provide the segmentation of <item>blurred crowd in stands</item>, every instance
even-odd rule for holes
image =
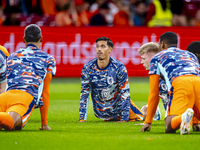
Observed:
[[[138,26],[160,27],[161,26],[200,26],[200,0],[0,0],[0,26],[16,25],[21,26],[25,26],[32,23],[36,24],[40,26],[74,26],[79,27],[86,26],[84,27],[93,26],[115,26],[119,27]]]

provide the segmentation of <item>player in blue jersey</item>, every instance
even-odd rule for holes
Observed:
[[[144,116],[140,109],[130,100],[130,92],[128,78],[127,70],[125,66],[119,61],[114,58],[110,57],[110,53],[112,52],[113,47],[113,43],[109,38],[105,37],[101,37],[96,40],[96,50],[97,58],[90,61],[83,66],[81,73],[81,94],[80,98],[79,119],[80,122],[85,122],[87,117],[87,112],[89,100],[89,94],[91,91],[91,94],[95,116],[106,121],[118,121],[122,122],[135,121],[143,121]]]
[[[191,43],[190,43],[187,48],[188,51],[194,54],[197,58],[200,63],[200,41],[195,41]],[[194,119],[191,121],[193,121],[192,128],[193,126],[193,131],[200,131],[200,122],[194,115]]]
[[[168,112],[167,116],[165,120],[165,133],[172,133],[176,132],[176,130],[180,128],[180,134],[186,134],[190,133],[190,122],[195,111],[199,120],[200,116],[200,79],[198,75],[199,73],[199,67],[198,60],[195,55],[189,52],[178,49],[177,46],[178,39],[176,34],[172,32],[166,32],[160,36],[159,47],[161,51],[154,56],[151,60],[150,65],[150,69],[149,73],[150,77],[150,89],[148,101],[148,106],[147,115],[144,123],[145,123],[141,130],[142,132],[146,131],[150,131],[151,127],[152,120],[158,104],[159,100],[159,79],[162,78],[166,81],[167,88],[169,91],[170,100],[168,106],[167,112]]]
[[[41,119],[41,130],[50,130],[50,128],[47,124],[47,120],[49,103],[50,97],[49,88],[52,75],[55,75],[56,69],[55,59],[50,55],[44,52],[40,49],[42,40],[41,30],[39,26],[32,24],[25,28],[23,41],[25,42],[27,48],[22,48],[18,50],[9,56],[7,62],[7,88],[6,92],[0,95],[0,128],[4,128],[6,130],[20,130],[24,127],[28,120],[32,112],[35,107],[40,107]]]
[[[150,43],[147,43],[143,45],[139,48],[138,52],[141,56],[141,64],[143,64],[143,66],[147,69],[145,70],[149,70],[150,67],[149,66],[151,59],[159,52],[159,48],[158,44],[153,42],[148,42]],[[169,97],[167,87],[165,81],[161,78],[160,77],[159,86],[159,95],[163,103],[164,109],[166,110],[168,102],[169,102]],[[159,110],[159,107],[158,107],[155,114],[153,118],[153,120],[160,120],[160,117],[156,117],[159,116],[161,114]],[[144,113],[147,113],[147,107],[148,107],[146,104],[144,107],[143,105],[143,109],[141,109]],[[146,111],[143,111],[144,108],[146,110]]]

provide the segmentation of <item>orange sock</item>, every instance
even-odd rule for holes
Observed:
[[[178,129],[180,126],[182,120],[181,119],[181,115],[177,116],[176,115],[173,119],[172,117],[171,123],[171,127],[174,129]]]
[[[14,121],[12,117],[8,114],[4,112],[0,112],[0,126],[6,130],[11,130],[14,126]]]

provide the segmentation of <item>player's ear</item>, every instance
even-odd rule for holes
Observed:
[[[113,49],[112,47],[109,47],[109,52],[111,53]]]
[[[25,37],[23,37],[23,41],[26,45],[27,41],[26,43]]]
[[[42,37],[40,37],[39,42],[42,42]]]
[[[162,40],[161,42],[161,48],[164,49],[165,48],[165,44]]]
[[[168,47],[168,46],[163,40],[161,43],[161,48],[163,49],[167,49]]]
[[[196,53],[195,54],[196,58],[197,56],[198,61],[200,61],[200,54]]]

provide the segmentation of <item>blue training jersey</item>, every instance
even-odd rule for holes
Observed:
[[[81,87],[80,106],[79,111],[80,117],[79,115],[79,120],[84,119],[82,120],[86,120],[87,116],[87,112],[89,100],[89,94],[91,91],[91,97],[92,99],[94,112],[96,117],[106,120],[108,120],[116,118],[120,116],[122,117],[121,120],[124,121],[122,120],[128,121],[129,117],[130,107],[130,92],[128,78],[127,70],[125,66],[119,61],[111,57],[110,58],[110,63],[104,69],[100,69],[97,64],[97,58],[94,59],[85,64],[82,69],[81,76]]]
[[[150,64],[150,68],[149,75],[154,74],[160,75],[165,81],[168,91],[170,91],[172,82],[176,77],[184,75],[199,75],[199,65],[198,60],[195,55],[187,51],[181,50],[175,47],[171,47],[166,50],[164,50],[155,55],[152,59]]]
[[[21,90],[26,92],[32,95],[33,96],[35,101],[36,107],[38,107],[38,105],[42,105],[40,99],[42,95],[44,80],[46,76],[47,72],[53,74],[51,75],[55,75],[56,70],[56,66],[55,59],[50,55],[40,49],[39,49],[34,45],[30,44],[25,48],[20,49],[12,54],[8,57],[7,66],[7,71],[8,69],[7,76],[7,91],[15,89],[16,90]]]
[[[0,83],[1,83],[5,82],[7,78],[6,77],[6,72],[7,74],[6,67],[7,69],[6,64],[6,56],[0,49]]]

